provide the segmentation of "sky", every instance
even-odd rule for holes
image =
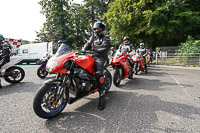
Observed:
[[[33,41],[36,39],[36,32],[34,31],[40,31],[45,21],[45,16],[44,16],[40,13],[41,9],[41,6],[37,3],[41,0],[1,0],[0,14],[0,34],[1,34],[6,38],[20,39],[24,40]],[[72,0],[77,3],[81,3],[82,0]]]

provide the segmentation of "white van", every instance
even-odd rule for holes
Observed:
[[[26,63],[28,64],[32,62],[36,62],[38,64],[40,59],[44,54],[44,53],[48,52],[51,56],[53,53],[53,43],[51,42],[44,42],[40,43],[36,43],[32,44],[21,45],[17,50],[17,56],[21,56],[23,59],[21,63]]]

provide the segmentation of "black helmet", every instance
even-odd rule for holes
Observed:
[[[129,37],[127,36],[126,35],[123,39],[123,41],[128,40],[129,42]]]
[[[96,21],[98,22],[95,22],[93,26],[93,30],[95,30],[97,28],[102,28],[102,31],[106,30],[105,29],[105,25],[100,21]]]
[[[63,43],[63,41],[61,40],[59,40],[58,43]]]

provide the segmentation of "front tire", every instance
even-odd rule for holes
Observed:
[[[5,73],[4,77],[5,81],[6,81],[13,84],[15,83],[19,83],[20,82],[24,79],[25,75],[25,71],[20,67],[16,66],[13,66],[9,68],[5,71]]]
[[[145,67],[145,73],[147,73],[148,72],[147,67],[146,65]]]
[[[128,78],[131,79],[133,78],[133,70],[129,70],[129,74]],[[131,69],[132,69],[132,68],[131,67]]]
[[[65,94],[64,92],[60,99],[56,99],[57,90],[59,86],[55,84],[50,84],[46,85],[46,84],[39,89],[34,98],[33,104],[33,108],[35,113],[38,117],[47,119],[52,118],[60,114],[66,106],[69,98],[69,93],[68,89],[65,90]],[[58,102],[55,101],[58,100]]]
[[[42,79],[46,77],[48,74],[48,73],[45,69],[45,67],[41,65],[38,69],[37,72],[37,76]]]
[[[136,62],[134,66],[134,72],[136,76],[138,73],[138,63]]]
[[[116,66],[113,72],[113,82],[115,86],[119,86],[121,81],[121,78],[120,69],[117,67]]]

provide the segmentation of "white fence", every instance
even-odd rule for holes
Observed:
[[[156,54],[156,64],[174,65],[190,66],[200,66],[200,53],[181,53],[183,54],[179,53],[167,53],[166,51],[162,52],[164,51],[160,52],[159,54]]]

